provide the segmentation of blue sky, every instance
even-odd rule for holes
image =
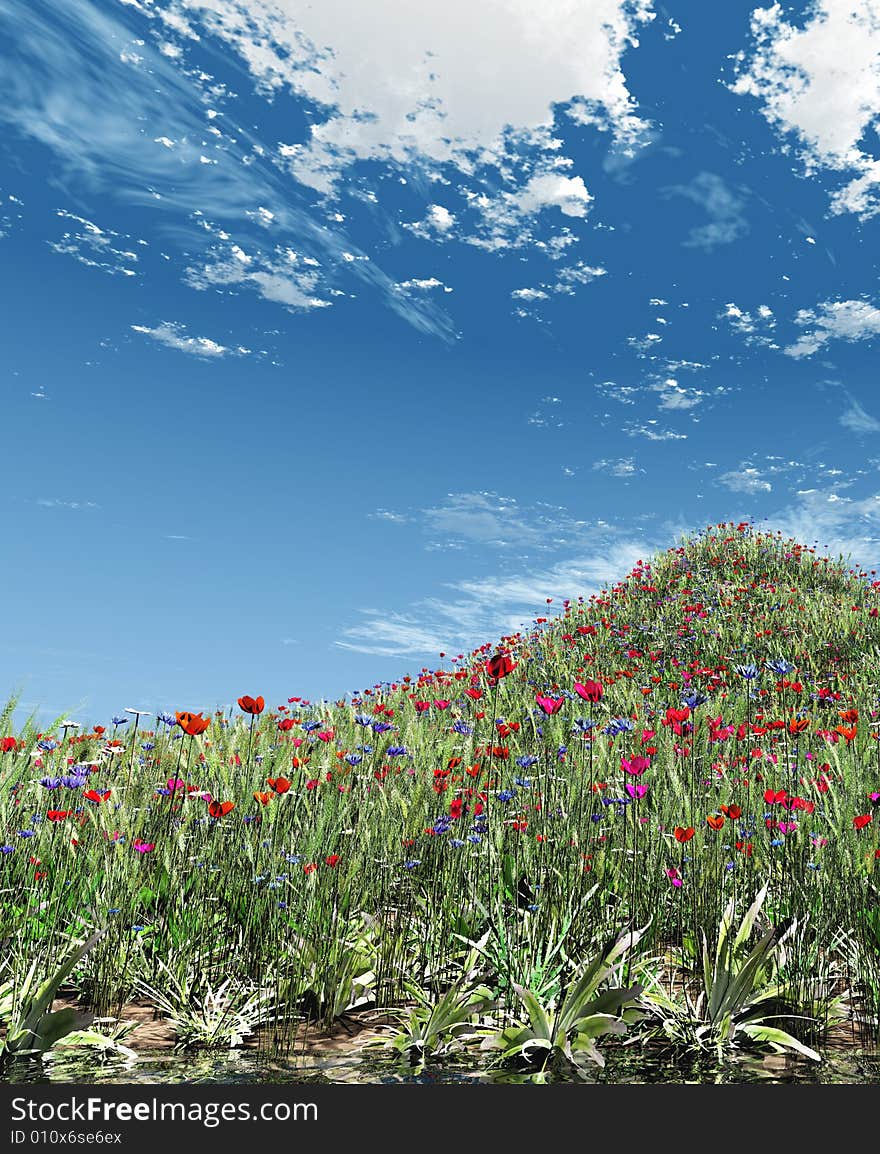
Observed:
[[[880,1],[853,0],[770,6],[609,0],[424,0],[321,0],[0,0],[0,251],[3,269],[5,622],[0,642],[0,691],[21,690],[23,707],[95,722],[124,707],[195,709],[229,703],[242,693],[333,698],[467,651],[626,572],[631,563],[714,521],[750,519],[880,569],[880,409],[873,356],[880,333],[875,240],[880,202]]]

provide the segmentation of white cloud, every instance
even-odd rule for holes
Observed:
[[[564,171],[572,165],[553,132],[559,115],[612,132],[619,147],[633,150],[648,137],[648,125],[639,118],[621,66],[626,48],[637,45],[637,28],[653,18],[651,0],[592,0],[588,5],[567,0],[499,0],[475,5],[468,0],[448,0],[442,5],[413,4],[410,0],[385,0],[381,5],[329,0],[179,0],[189,15],[239,53],[261,91],[271,98],[287,92],[311,103],[318,114],[306,139],[280,145],[278,158],[299,184],[330,197],[337,193],[341,180],[359,161],[419,169],[428,179],[454,183],[477,220],[462,239],[491,251],[535,242],[532,221],[548,213],[579,220],[587,214],[592,199],[581,175]],[[442,240],[452,233],[458,212],[432,202],[424,219],[406,225],[418,235]]]
[[[550,299],[551,294],[574,295],[578,286],[586,285],[597,279],[606,275],[607,270],[598,266],[591,266],[581,261],[569,266],[557,267],[554,278],[540,284],[536,287],[518,289],[511,292],[511,297],[515,300],[528,303]],[[525,310],[520,310],[520,315],[524,314]]]
[[[751,467],[744,467],[737,471],[731,471],[719,476],[718,480],[730,490],[736,492],[742,492],[752,494],[772,491],[772,484],[765,480],[758,469]]]
[[[365,5],[346,0],[245,0],[183,0],[183,8],[237,50],[264,92],[287,89],[321,107],[324,117],[312,127],[311,139],[290,160],[293,173],[311,187],[328,192],[343,169],[357,159],[450,163],[469,173],[476,164],[501,160],[513,134],[527,137],[553,126],[553,105],[570,103],[574,97],[595,104],[618,133],[632,139],[642,129],[619,63],[639,24],[651,18],[650,3],[594,0],[588,5],[548,0],[538,8],[529,0],[503,0],[475,5],[467,0],[448,0],[442,5],[413,5],[410,0],[386,0],[380,5]]]
[[[796,359],[812,355],[832,340],[844,340],[849,342],[870,339],[880,335],[880,310],[863,300],[824,301],[814,309],[801,309],[795,316],[794,323],[808,330],[795,342],[784,349],[785,354]]]
[[[847,174],[850,180],[831,198],[831,210],[836,213],[853,212],[866,219],[880,212],[880,162],[869,147],[876,137],[868,129],[876,128],[880,109],[880,2],[876,0],[814,0],[804,19],[787,20],[781,4],[755,9],[750,20],[754,44],[751,50],[738,55],[739,71],[732,91],[759,99],[765,119],[784,137],[793,141],[808,174],[822,169]]]
[[[401,282],[397,282],[392,286],[396,291],[407,292],[415,291],[422,292],[428,291],[439,288],[446,293],[450,293],[454,290],[435,277],[428,278],[414,278]]]
[[[779,347],[769,334],[776,328],[776,321],[773,311],[766,304],[761,304],[751,312],[729,301],[720,315],[722,319],[726,320],[732,329],[744,338],[746,344],[774,349]]]
[[[176,322],[165,321],[153,328],[142,325],[131,325],[132,330],[149,337],[166,347],[207,359],[220,358],[229,355],[246,355],[252,351],[244,347],[232,348],[224,346],[209,338],[203,337],[194,337],[187,335],[182,325]]]

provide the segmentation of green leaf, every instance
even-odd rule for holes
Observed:
[[[806,1046],[790,1034],[780,1029],[755,1023],[748,1023],[740,1026],[741,1031],[754,1040],[768,1043],[776,1049],[793,1050],[812,1060],[819,1062],[823,1061],[820,1054]]]

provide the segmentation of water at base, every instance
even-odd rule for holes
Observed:
[[[19,1085],[51,1082],[129,1085],[172,1084],[505,1084],[541,1081],[592,1084],[730,1084],[747,1083],[880,1085],[880,1054],[835,1053],[819,1063],[779,1056],[741,1058],[720,1063],[706,1056],[692,1053],[608,1048],[605,1068],[591,1068],[582,1076],[559,1074],[542,1077],[506,1070],[488,1070],[476,1059],[459,1057],[414,1068],[398,1058],[362,1054],[316,1059],[274,1059],[250,1050],[215,1053],[152,1052],[136,1062],[116,1058],[96,1059],[81,1052],[69,1055],[59,1051],[40,1062],[20,1061],[5,1071],[0,1081]]]

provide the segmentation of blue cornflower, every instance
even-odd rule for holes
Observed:
[[[40,779],[40,784],[50,790],[58,789],[61,784],[61,777],[51,777],[47,776]]]
[[[115,716],[111,718],[111,720],[113,725],[117,727],[124,725],[128,723],[130,719],[126,717],[119,716]],[[176,724],[176,718],[175,721]]]
[[[462,839],[454,838],[449,840],[448,844],[453,847],[459,848],[465,845],[465,843]]]
[[[527,789],[531,787],[531,783],[529,779],[516,777],[514,780],[514,784],[519,787]]]
[[[768,669],[779,676],[784,676],[795,669],[794,665],[790,663],[783,657],[766,660],[765,664]]]
[[[617,735],[623,733],[632,731],[634,727],[633,721],[628,718],[619,717],[613,719],[603,728],[602,733],[606,735]]]
[[[498,802],[507,803],[515,797],[515,790],[506,789],[508,790],[503,790],[498,793]]]
[[[152,751],[155,747],[155,743],[151,742],[142,743],[142,749],[145,751]]]
[[[169,727],[176,725],[176,717],[162,713],[158,713],[156,716],[159,721]]]
[[[344,760],[351,766],[355,766],[362,762],[363,758],[360,754],[350,753],[345,756]]]
[[[315,730],[320,728],[320,722],[316,721],[308,721],[302,723],[302,728],[305,732],[309,733]]]
[[[8,854],[14,852],[14,847],[10,845],[4,845],[0,847],[0,853],[4,854]]]
[[[557,759],[562,760],[567,752],[567,747],[563,745],[560,745],[557,750]]]
[[[87,782],[87,777],[76,775],[65,775],[60,778],[60,782],[65,788],[72,789],[78,789],[83,787]]]
[[[475,833],[468,835],[467,841],[473,844],[480,844],[481,840],[481,836]]]
[[[709,698],[701,693],[694,691],[690,693],[682,696],[680,700],[682,704],[687,706],[692,710],[707,702]]]
[[[773,839],[770,843],[771,847],[776,847],[780,846],[784,844],[784,839],[779,838],[777,839]]]
[[[753,663],[734,666],[735,672],[747,680],[754,680],[758,675],[757,666]]]
[[[361,714],[355,714],[354,719],[355,723],[363,727],[368,727],[372,724],[372,719],[369,715]]]
[[[578,718],[574,720],[574,730],[583,733],[589,732],[596,724],[592,719]]]
[[[415,868],[421,864],[420,859],[410,859],[404,863],[404,868],[411,870]]]
[[[462,720],[456,720],[451,728],[456,732],[462,735],[471,735],[473,731],[472,727]]]
[[[393,729],[393,726],[389,723],[377,720],[372,723],[372,728],[375,734],[381,734]]]
[[[524,755],[516,759],[516,764],[523,769],[527,769],[534,765],[538,762],[539,758],[534,755]]]
[[[108,914],[113,915],[117,914],[121,911],[119,907],[112,907],[107,910]]]
[[[386,756],[393,757],[405,755],[407,752],[406,746],[389,746],[385,752]]]

